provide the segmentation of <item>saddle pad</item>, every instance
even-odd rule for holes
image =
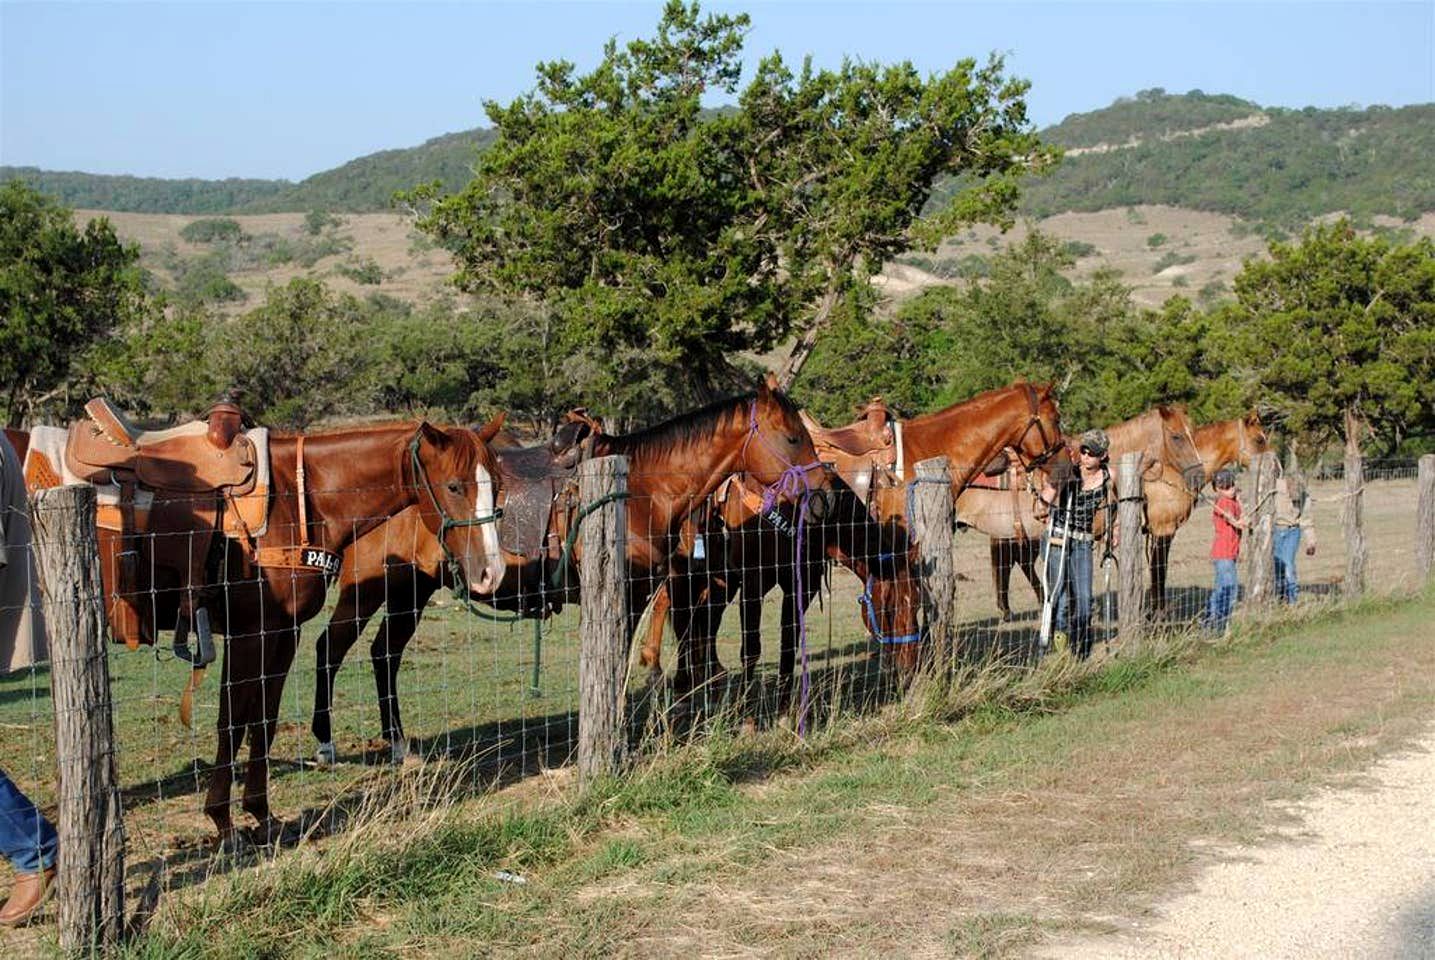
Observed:
[[[66,463],[65,452],[69,434],[66,429],[52,426],[40,425],[32,429],[24,467],[27,488],[31,491],[64,485],[71,485],[89,482],[76,475]],[[121,531],[124,526],[120,507],[121,489],[117,483],[90,483],[97,490],[97,527],[103,530]],[[154,498],[153,492],[143,489],[136,489],[134,506],[136,515],[136,526],[141,530],[146,527],[146,519]]]

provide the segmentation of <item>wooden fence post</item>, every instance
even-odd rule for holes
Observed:
[[[1346,566],[1343,586],[1344,600],[1358,599],[1365,592],[1367,552],[1363,518],[1363,498],[1364,494],[1363,457],[1359,452],[1347,450],[1344,460],[1344,488],[1342,516],[1346,548]]]
[[[1435,454],[1427,454],[1418,459],[1418,497],[1416,543],[1418,586],[1423,587],[1429,583],[1435,571]]]
[[[955,606],[956,580],[952,554],[954,525],[954,499],[952,495],[949,465],[946,457],[936,457],[916,463],[916,481],[909,492],[913,525],[911,535],[919,551],[924,625],[936,663],[947,664],[955,652]]]
[[[1273,451],[1253,456],[1248,482],[1248,492],[1245,509],[1249,512],[1249,525],[1243,548],[1246,556],[1247,572],[1247,599],[1255,604],[1269,603],[1275,599],[1275,584],[1273,546],[1275,505],[1274,492],[1277,475],[1277,458]]]
[[[1120,582],[1118,597],[1118,637],[1122,645],[1140,641],[1144,633],[1146,610],[1145,575],[1146,555],[1143,528],[1143,456],[1139,451],[1123,454],[1118,464],[1117,488],[1119,492],[1118,519],[1117,523],[1120,536],[1118,555]]]
[[[102,584],[97,549],[95,487],[72,485],[36,491],[32,503],[33,544],[49,638],[58,777],[58,899],[59,943],[62,950],[103,952],[119,945],[124,926],[124,833],[116,764],[110,680],[106,650]]]
[[[623,712],[629,641],[628,591],[626,546],[627,524],[626,501],[628,466],[625,456],[612,456],[586,460],[578,467],[581,510],[593,510],[581,518],[581,563],[579,567],[581,596],[579,677],[580,691],[578,766],[581,783],[617,773],[624,754],[626,739]]]

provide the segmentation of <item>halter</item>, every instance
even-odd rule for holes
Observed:
[[[1043,465],[1058,453],[1063,446],[1063,441],[1059,433],[1054,441],[1049,435],[1039,413],[1040,406],[1035,389],[1029,382],[1026,386],[1030,417],[1022,432],[1010,447],[1029,476],[1032,470]],[[1045,452],[1033,458],[1026,457],[1022,450],[1022,444],[1034,426],[1038,429]]]
[[[413,437],[409,449],[412,467],[429,498],[431,505],[440,518],[440,526],[437,536],[444,558],[445,564],[455,585],[454,590],[456,596],[468,603],[468,591],[459,591],[457,584],[466,581],[459,559],[447,544],[446,535],[450,530],[476,526],[496,522],[503,516],[503,510],[495,505],[490,515],[461,520],[456,520],[449,516],[438,499],[419,456],[422,433],[422,428]]]
[[[920,642],[921,636],[920,631],[910,634],[889,636],[882,634],[879,628],[872,592],[874,577],[869,571],[863,590],[858,596],[858,602],[863,611],[864,620],[868,626],[870,637],[880,645],[902,646]],[[892,558],[893,554],[880,554],[878,558],[879,563],[886,559]]]

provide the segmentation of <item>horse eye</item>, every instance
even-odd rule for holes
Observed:
[[[456,480],[450,480],[447,485],[449,492],[457,494],[462,492],[462,484]]]
[[[788,442],[793,445],[796,445],[800,443],[800,435],[791,435],[787,437]]]

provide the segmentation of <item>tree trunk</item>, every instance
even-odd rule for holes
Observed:
[[[1344,599],[1351,600],[1358,598],[1365,591],[1367,550],[1363,519],[1363,464],[1360,448],[1360,421],[1353,409],[1347,408],[1345,412],[1346,438],[1344,464],[1344,506],[1342,518],[1346,544],[1346,567],[1344,579]]]
[[[824,330],[840,294],[836,285],[830,287],[824,295],[810,325],[800,338],[777,376],[779,389],[787,393],[815,348],[818,337]]]

